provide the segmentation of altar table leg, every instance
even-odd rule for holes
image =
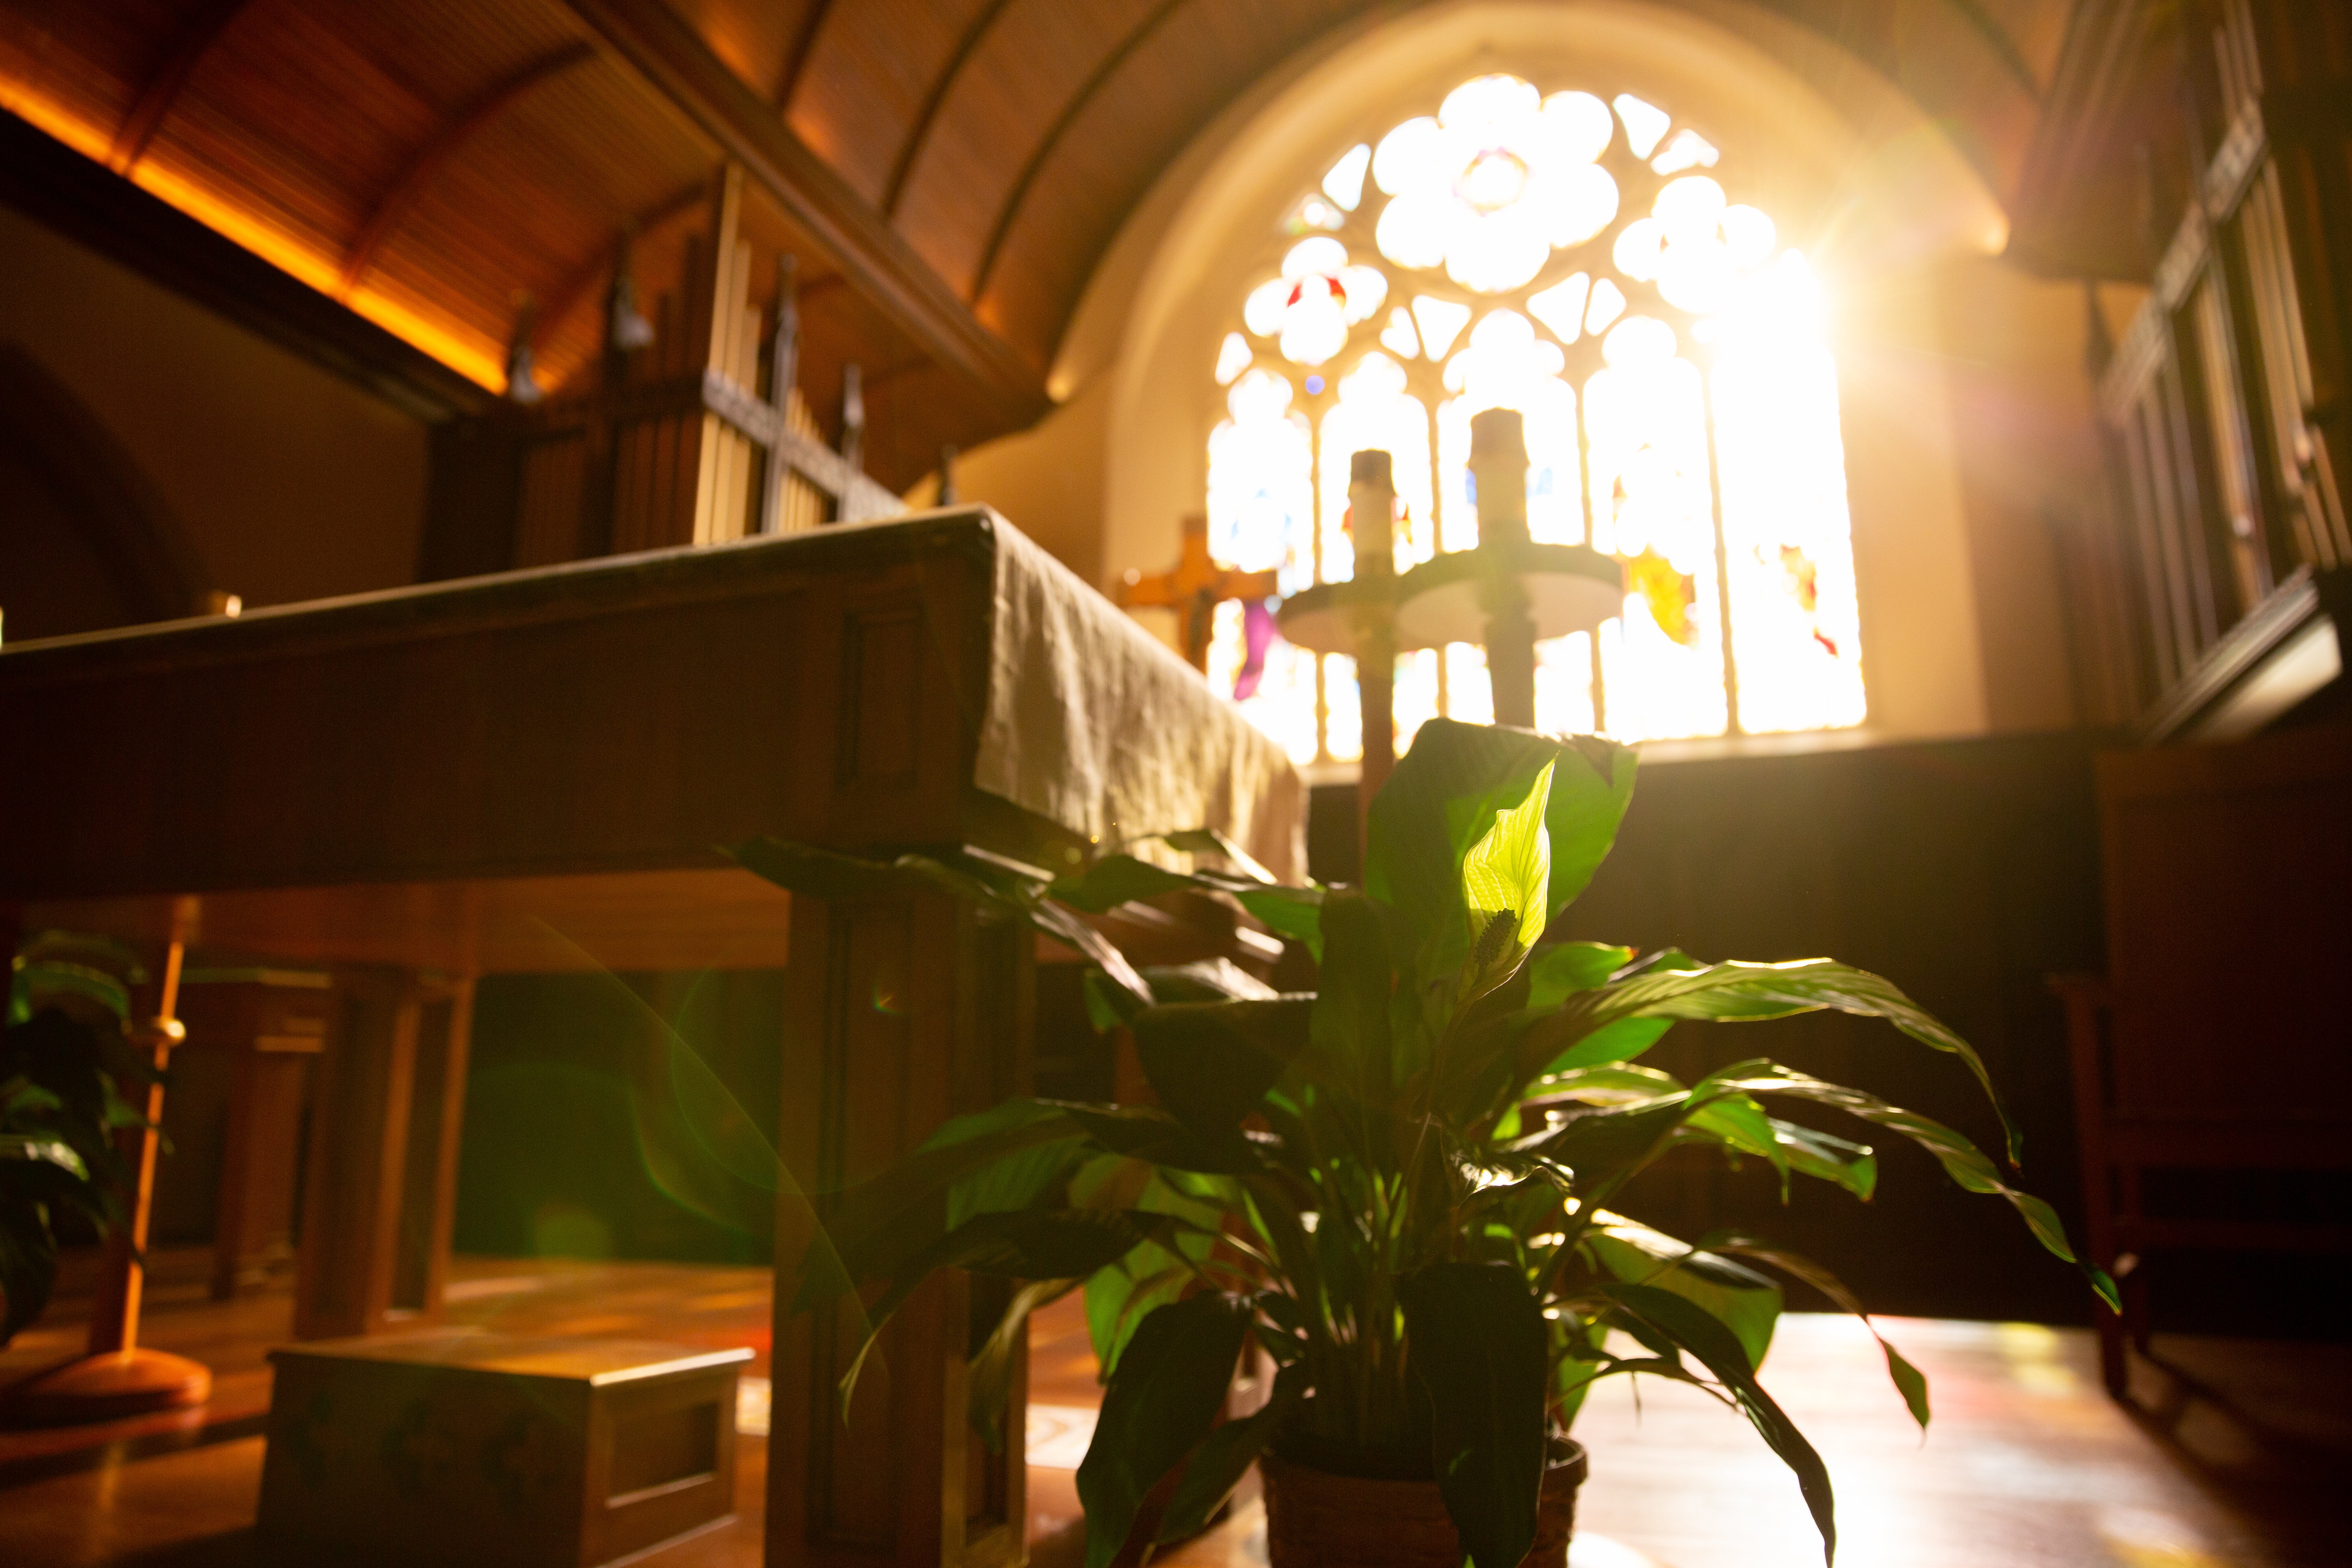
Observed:
[[[809,1198],[780,1194],[766,1561],[774,1568],[991,1568],[1021,1561],[1025,1511],[1025,1360],[1013,1379],[1002,1452],[992,1453],[967,1419],[966,1357],[994,1322],[972,1302],[991,1283],[957,1275],[932,1280],[900,1310],[865,1367],[848,1423],[842,1421],[835,1384],[859,1342],[859,1318],[852,1300],[810,1315],[790,1312],[801,1256],[843,1185],[872,1175],[917,1145],[948,1117],[985,1109],[1029,1088],[1034,946],[1023,928],[929,894],[846,901],[793,899],[780,1146],[792,1179]]]
[[[294,1317],[296,1338],[314,1339],[377,1333],[405,1322],[429,1321],[439,1317],[452,1225],[472,995],[471,980],[392,971],[346,971],[338,977],[342,999],[320,1068],[314,1098]]]

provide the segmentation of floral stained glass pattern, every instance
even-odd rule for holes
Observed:
[[[1529,452],[1528,522],[1538,541],[1589,543],[1625,563],[1624,612],[1599,628],[1538,647],[1538,724],[1632,740],[1853,725],[1867,714],[1835,386],[1818,282],[1765,212],[1730,198],[1738,167],[1702,130],[1632,93],[1610,100],[1495,73],[1462,83],[1435,108],[1339,153],[1279,226],[1271,275],[1252,289],[1213,358],[1229,412],[1209,437],[1211,542],[1219,560],[1277,571],[1286,592],[1354,574],[1355,543],[1344,523],[1351,455],[1370,447],[1390,452],[1402,510],[1395,538],[1399,568],[1476,543],[1476,500],[1467,469],[1470,416],[1497,406],[1522,413]],[[1360,755],[1354,668],[1346,658],[1316,658],[1276,639],[1242,706],[1304,763]],[[1393,680],[1398,742],[1439,712],[1474,721],[1492,714],[1483,649],[1459,645],[1401,656]],[[1244,611],[1220,609],[1211,679],[1230,681],[1244,668]],[[1279,367],[1301,367],[1305,395]]]

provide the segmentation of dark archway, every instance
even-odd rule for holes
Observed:
[[[0,637],[12,642],[188,616],[205,610],[211,584],[201,555],[135,459],[78,396],[17,342],[0,343]]]

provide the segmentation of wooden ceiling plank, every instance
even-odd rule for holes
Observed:
[[[780,79],[775,96],[776,106],[781,113],[788,113],[793,98],[814,53],[816,41],[832,5],[832,0],[814,0],[803,18]]]
[[[1007,190],[974,271],[970,298],[975,302],[983,297],[1007,235],[1032,184],[1070,128],[1128,58],[1185,4],[1185,0],[1161,0],[1121,41],[1098,62],[1077,92],[1074,94],[1032,153]]]
[[[928,90],[891,169],[881,202],[884,215],[895,215],[907,183],[949,93],[973,54],[1011,0],[988,0],[958,42],[955,50]]]
[[[1041,372],[986,326],[889,224],[787,127],[776,109],[728,70],[692,31],[658,0],[567,0],[571,5],[655,91],[687,114],[768,190],[791,218],[827,249],[856,287],[880,303],[924,352],[984,393],[1010,429],[1027,424],[1048,406]]]
[[[197,65],[229,25],[245,7],[248,0],[203,0],[184,20],[155,69],[141,89],[117,132],[108,160],[115,174],[127,174],[143,154]]]
[[[582,41],[552,51],[529,63],[488,89],[460,111],[418,150],[378,201],[344,258],[339,280],[341,293],[346,299],[372,266],[381,249],[453,159],[478,134],[531,89],[598,56],[593,46]]]

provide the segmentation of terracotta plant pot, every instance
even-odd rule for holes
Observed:
[[[1464,1552],[1435,1481],[1362,1479],[1318,1470],[1269,1453],[1260,1459],[1267,1521],[1267,1552],[1272,1568],[1463,1568]],[[1573,1441],[1562,1441],[1542,1479],[1536,1541],[1521,1568],[1564,1568],[1573,1522],[1576,1491],[1587,1474],[1586,1453]]]

